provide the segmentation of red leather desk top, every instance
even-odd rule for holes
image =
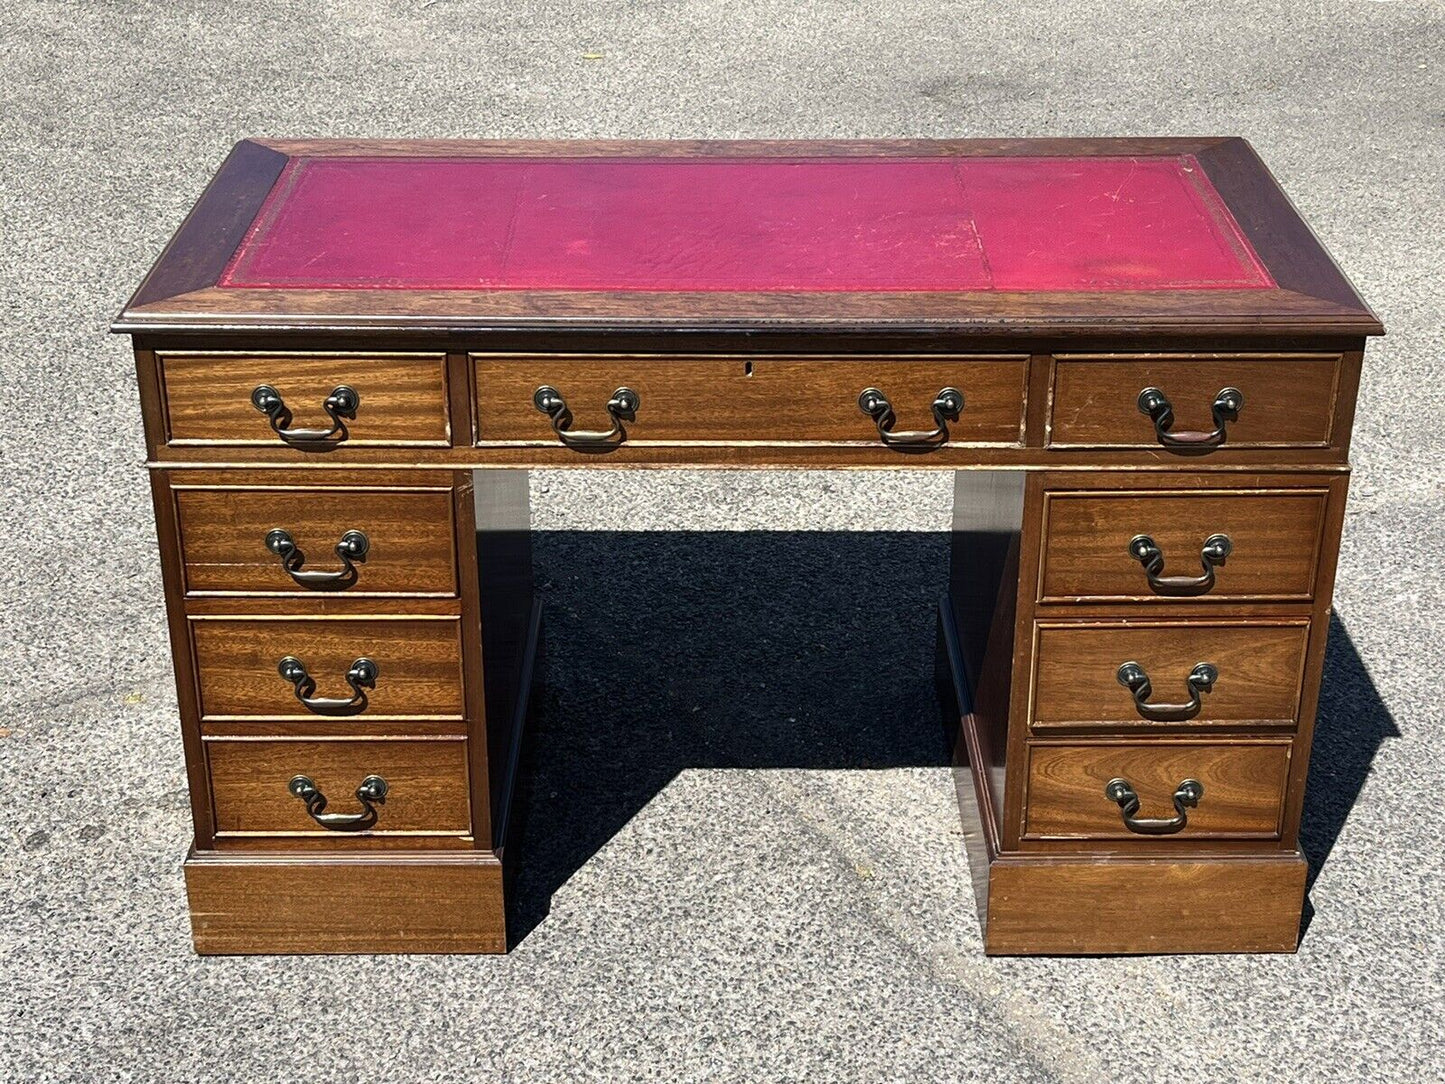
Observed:
[[[1119,291],[1272,289],[1276,285],[1192,154],[1139,156],[844,158],[488,157],[296,156],[287,163],[216,285],[225,288],[440,290],[902,292],[915,291]]]

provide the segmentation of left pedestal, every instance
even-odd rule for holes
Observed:
[[[228,468],[154,468],[152,482],[195,832],[185,869],[196,950],[202,953],[506,952],[504,866],[511,798],[540,644],[540,611],[533,596],[525,471]]]

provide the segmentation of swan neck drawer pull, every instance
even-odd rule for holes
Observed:
[[[256,387],[251,394],[251,402],[256,409],[266,415],[273,430],[287,444],[307,450],[327,450],[343,443],[350,436],[343,419],[354,420],[360,404],[360,395],[348,385],[337,385],[323,403],[323,408],[333,421],[330,429],[306,428],[291,428],[292,412],[274,386],[264,384]]]
[[[369,705],[366,689],[374,689],[379,671],[377,665],[368,658],[357,658],[344,677],[353,691],[350,699],[315,697],[316,683],[300,660],[287,655],[278,664],[278,673],[293,686],[296,698],[309,710],[316,714],[331,716],[347,716],[359,714]]]
[[[360,575],[355,562],[364,562],[369,549],[369,540],[363,532],[356,530],[347,530],[334,547],[334,551],[343,564],[343,569],[332,571],[304,569],[305,555],[297,546],[291,532],[281,528],[274,528],[265,535],[264,544],[267,550],[279,557],[283,568],[298,585],[314,589],[342,589],[352,586]]]
[[[389,787],[385,779],[376,775],[368,775],[355,790],[355,797],[364,809],[359,813],[325,813],[329,801],[309,776],[297,775],[288,782],[288,789],[291,794],[305,803],[307,812],[318,825],[332,831],[365,831],[376,825],[379,814],[377,804],[384,804]]]
[[[892,404],[881,390],[869,386],[860,393],[858,403],[859,409],[873,420],[884,445],[905,450],[928,450],[946,444],[949,438],[947,426],[948,421],[957,422],[964,406],[963,394],[957,388],[945,387],[939,391],[931,405],[936,428],[926,431],[894,430],[896,418]]]
[[[1187,826],[1189,809],[1197,806],[1204,793],[1203,785],[1195,779],[1186,779],[1179,784],[1172,797],[1176,816],[1165,819],[1137,818],[1140,802],[1138,795],[1129,782],[1121,778],[1114,778],[1105,785],[1105,796],[1119,806],[1123,822],[1128,830],[1137,834],[1152,835],[1165,835],[1180,832]]]
[[[1118,682],[1131,692],[1138,712],[1143,718],[1160,722],[1177,722],[1191,719],[1199,713],[1202,707],[1202,695],[1210,691],[1219,677],[1217,667],[1207,662],[1197,663],[1187,677],[1186,684],[1191,694],[1190,702],[1183,704],[1155,704],[1147,702],[1153,688],[1148,674],[1139,663],[1130,660],[1119,667],[1116,674]]]
[[[1198,576],[1162,576],[1165,562],[1163,552],[1151,536],[1140,534],[1129,541],[1128,552],[1143,566],[1149,586],[1159,595],[1178,597],[1198,596],[1208,593],[1215,585],[1216,568],[1223,565],[1232,551],[1232,540],[1225,534],[1213,534],[1206,539],[1200,553],[1203,572]]]
[[[1211,432],[1191,431],[1173,431],[1174,416],[1172,404],[1165,394],[1157,387],[1147,387],[1140,391],[1137,400],[1138,410],[1152,420],[1158,442],[1164,447],[1185,451],[1206,451],[1224,444],[1226,439],[1226,422],[1235,420],[1243,404],[1243,395],[1237,388],[1225,387],[1218,392],[1211,406],[1214,428]]]
[[[634,422],[641,400],[636,392],[626,387],[617,388],[605,406],[613,424],[609,430],[578,430],[570,428],[574,417],[561,393],[551,385],[542,385],[534,391],[533,402],[537,410],[547,415],[556,434],[563,444],[571,448],[587,451],[609,450],[622,444],[627,438],[622,421]]]

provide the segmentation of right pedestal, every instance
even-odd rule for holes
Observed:
[[[951,592],[940,604],[940,672],[950,723],[956,721],[956,777],[987,953],[996,954],[1291,952],[1297,946],[1307,871],[1298,836],[1346,480],[1344,474],[1238,475],[1163,473],[1147,476],[1080,472],[1030,475],[1014,488],[1016,534],[999,530],[1011,512],[996,485],[982,503],[978,481],[959,479]]]

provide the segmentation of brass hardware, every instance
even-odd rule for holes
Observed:
[[[612,428],[605,431],[577,430],[570,428],[573,419],[571,411],[561,393],[551,385],[542,385],[534,391],[533,402],[537,410],[548,415],[555,433],[566,446],[579,450],[589,451],[608,450],[622,444],[627,439],[622,421],[634,421],[641,399],[636,392],[626,387],[617,388],[606,405],[606,410],[613,423]]]
[[[1243,404],[1243,395],[1237,388],[1225,387],[1217,393],[1211,408],[1215,429],[1210,432],[1188,431],[1171,432],[1174,419],[1172,404],[1165,394],[1157,387],[1147,387],[1140,391],[1137,400],[1138,410],[1152,419],[1158,442],[1165,447],[1181,451],[1206,451],[1223,444],[1226,439],[1226,422],[1235,420]]]
[[[289,781],[288,789],[291,794],[305,803],[307,812],[317,824],[331,831],[360,831],[369,829],[375,825],[379,815],[377,804],[384,804],[389,788],[385,779],[375,775],[368,775],[356,789],[355,796],[363,807],[363,812],[352,814],[325,813],[328,800],[310,777],[298,774]]]
[[[345,677],[354,694],[348,699],[315,697],[316,681],[309,674],[301,660],[287,655],[278,664],[278,673],[293,686],[296,697],[307,709],[317,714],[332,716],[347,716],[359,714],[369,705],[366,689],[374,689],[379,670],[372,660],[363,657],[355,660]]]
[[[1197,715],[1202,707],[1202,694],[1210,691],[1218,678],[1218,669],[1213,665],[1206,662],[1197,663],[1185,680],[1192,697],[1187,704],[1151,704],[1147,702],[1152,690],[1150,678],[1142,666],[1136,662],[1130,661],[1120,665],[1116,674],[1117,680],[1131,692],[1138,712],[1143,717],[1152,721],[1167,722],[1185,721]]]
[[[369,540],[362,531],[347,530],[334,547],[334,551],[345,567],[337,571],[304,570],[305,555],[297,546],[290,532],[280,527],[268,532],[264,540],[265,548],[279,557],[283,568],[298,585],[315,589],[343,589],[355,583],[359,574],[355,562],[364,562],[369,549]]]
[[[1174,597],[1198,596],[1209,592],[1215,584],[1215,567],[1223,565],[1232,551],[1232,542],[1226,534],[1213,534],[1206,539],[1200,553],[1203,572],[1200,576],[1163,576],[1164,558],[1162,551],[1152,537],[1140,534],[1130,540],[1128,547],[1129,554],[1140,562],[1144,568],[1149,585],[1157,594]]]
[[[251,402],[256,409],[266,415],[272,428],[285,443],[307,450],[327,450],[343,443],[350,436],[343,419],[355,420],[361,396],[348,385],[337,385],[323,403],[323,408],[331,418],[333,423],[331,429],[291,428],[292,413],[275,387],[265,384],[256,387],[251,394]]]
[[[892,428],[896,420],[892,404],[878,388],[868,387],[859,394],[858,403],[860,410],[873,419],[882,442],[887,446],[907,451],[929,450],[946,444],[949,438],[947,421],[957,422],[964,406],[963,394],[957,388],[947,387],[940,390],[930,406],[936,424],[932,431],[899,431]]]
[[[1122,778],[1115,778],[1107,782],[1104,793],[1108,799],[1119,805],[1124,825],[1133,833],[1149,835],[1173,834],[1181,831],[1187,826],[1188,816],[1187,809],[1196,807],[1204,792],[1203,784],[1193,779],[1187,779],[1181,782],[1172,796],[1176,813],[1175,817],[1164,819],[1136,818],[1141,803],[1138,796],[1130,784]]]

